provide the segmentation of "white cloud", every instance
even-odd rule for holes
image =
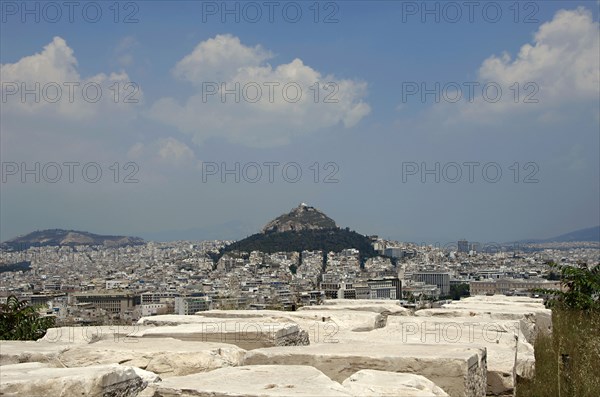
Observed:
[[[34,55],[25,57],[13,64],[2,64],[1,69],[4,82],[19,78],[26,81],[38,80],[42,76],[48,81],[67,81],[78,75],[77,70],[77,61],[71,48],[66,44],[65,40],[59,37],[54,37],[53,41],[44,47],[43,51]]]
[[[534,43],[523,45],[514,61],[507,53],[501,57],[492,56],[484,61],[478,73],[483,80],[498,82],[507,86],[516,82],[536,82],[540,88],[540,99],[555,102],[561,102],[576,99],[597,97],[600,83],[600,35],[598,22],[593,21],[591,12],[581,7],[575,10],[559,10],[552,21],[542,24],[534,36]]]
[[[181,142],[173,138],[167,138],[159,142],[159,147],[158,154],[161,160],[172,163],[177,164],[182,163],[186,163],[192,161],[195,157],[193,152],[188,146]]]
[[[54,37],[40,52],[0,65],[0,75],[2,82],[2,103],[0,107],[1,141],[2,156],[13,161],[37,162],[52,161],[62,162],[73,161],[83,163],[91,161],[101,164],[103,169],[116,162],[123,164],[127,148],[140,137],[137,126],[137,116],[144,99],[140,87],[126,86],[131,81],[125,70],[117,73],[99,71],[94,75],[82,75],[76,53],[62,37]],[[33,89],[37,82],[41,88],[37,98],[30,94],[22,99],[21,88]],[[96,87],[100,87],[101,95],[95,103],[91,101],[96,94]],[[54,102],[49,101],[56,97],[58,85],[62,96]],[[8,91],[16,85],[20,91],[13,95]],[[83,96],[85,84],[90,84],[87,93],[87,99]],[[125,103],[126,98],[139,100],[139,103]],[[50,87],[45,93],[43,87]]]
[[[133,49],[139,45],[138,41],[132,36],[126,36],[121,39],[118,43],[114,51],[117,62],[121,67],[131,67],[134,63],[134,57],[132,53]]]
[[[128,152],[128,157],[135,160],[145,160],[146,162],[158,164],[167,164],[172,166],[195,165],[196,161],[195,155],[192,149],[184,143],[172,137],[157,140],[149,144],[145,144],[138,142],[131,147]]]
[[[39,53],[21,58],[18,62],[0,65],[0,76],[2,83],[3,114],[29,115],[38,118],[48,117],[75,120],[83,120],[104,115],[110,111],[111,116],[131,114],[136,104],[142,101],[142,92],[138,85],[131,82],[126,72],[114,73],[100,73],[94,76],[82,77],[78,70],[78,62],[73,51],[61,37],[56,37]],[[23,95],[24,89],[33,90],[36,94]]]
[[[174,69],[174,76],[193,84],[198,91],[180,104],[175,98],[162,98],[155,103],[148,114],[151,118],[176,127],[181,131],[191,135],[194,142],[200,144],[210,137],[222,137],[231,142],[256,147],[278,146],[289,143],[292,138],[339,125],[349,128],[355,125],[370,112],[370,106],[364,100],[367,88],[366,83],[347,79],[338,79],[332,75],[324,75],[297,59],[274,67],[264,62],[272,57],[271,53],[258,46],[252,47],[244,46],[236,36],[220,35],[199,44],[193,52],[182,59]],[[231,90],[238,92],[239,99],[233,94],[225,94]],[[209,90],[213,90],[213,95],[205,95]]]
[[[128,158],[137,159],[143,158],[142,157],[144,153],[145,147],[144,143],[139,142],[135,144],[134,144],[129,150],[127,154]]]
[[[483,125],[495,125],[499,122],[507,123],[507,114],[514,120],[520,116],[529,117],[534,114],[535,119],[546,124],[558,121],[567,121],[571,117],[581,117],[581,108],[591,113],[593,117],[598,117],[598,100],[600,92],[600,31],[598,22],[593,21],[591,13],[583,7],[572,10],[559,10],[552,20],[541,25],[534,35],[532,43],[523,44],[514,60],[507,52],[499,56],[493,55],[483,61],[478,72],[478,80],[479,86],[474,89],[475,96],[472,102],[467,101],[468,89],[464,86],[462,100],[455,103],[442,102],[432,107],[423,122],[429,125],[441,125],[445,128],[453,126],[460,127],[465,121]],[[493,99],[495,92],[493,88],[489,89],[487,99],[482,96],[482,89],[485,84],[497,84],[503,91],[497,102]],[[452,98],[453,94],[449,93],[448,97]]]
[[[205,81],[221,81],[229,78],[233,75],[241,68],[251,66],[257,66],[268,59],[272,58],[272,54],[264,49],[259,45],[252,47],[248,47],[241,44],[239,38],[228,34],[224,35],[218,35],[214,38],[209,39],[198,44],[191,54],[186,56],[177,63],[173,71],[174,75],[179,78],[190,82],[194,84],[200,84]]]

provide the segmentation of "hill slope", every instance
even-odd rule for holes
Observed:
[[[600,242],[600,225],[595,227],[587,228],[574,231],[560,235],[555,237],[544,239],[528,239],[517,241],[516,243],[530,244],[551,243],[578,242]]]
[[[288,213],[280,216],[268,223],[262,230],[263,233],[311,230],[334,229],[337,227],[334,221],[323,213],[315,208],[302,203],[297,207],[293,209]]]
[[[109,247],[115,247],[144,244],[144,240],[136,237],[118,236],[107,236],[94,234],[89,232],[58,229],[47,229],[49,230],[36,231],[4,242],[0,244],[0,248],[14,250],[18,251],[27,249],[31,247],[56,246],[95,245],[103,245]]]
[[[266,224],[261,233],[255,234],[227,246],[221,250],[220,255],[233,251],[259,251],[267,253],[300,251],[307,250],[315,250],[339,252],[348,248],[354,248],[359,250],[363,259],[377,255],[369,238],[353,231],[339,228],[333,220],[317,209],[303,203],[288,213],[280,216]]]
[[[353,231],[338,228],[334,229],[308,230],[282,232],[276,233],[258,233],[231,244],[224,248],[221,253],[236,251],[259,251],[267,253],[301,251],[306,250],[313,251],[315,250],[339,252],[344,249],[351,248],[358,249],[363,257],[371,257],[376,255],[369,238]]]
[[[564,242],[583,241],[600,242],[600,226],[582,229],[564,234],[553,238],[544,240],[544,242]]]

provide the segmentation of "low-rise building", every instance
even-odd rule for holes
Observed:
[[[560,281],[550,281],[543,279],[505,279],[488,279],[470,282],[470,294],[473,295],[500,294],[508,294],[516,292],[531,291],[535,289],[560,289]]]
[[[175,297],[175,314],[184,315],[192,315],[199,311],[206,311],[212,309],[212,299],[208,296],[186,296],[182,297]]]
[[[123,292],[96,292],[94,293],[82,293],[74,294],[73,297],[76,303],[92,303],[95,307],[103,309],[110,313],[124,313],[133,309],[135,302],[135,298],[132,294]]]
[[[442,296],[447,296],[450,292],[450,273],[446,272],[426,271],[428,272],[416,272],[412,274],[412,280],[422,282],[426,284],[436,285],[439,289]]]

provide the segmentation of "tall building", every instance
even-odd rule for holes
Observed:
[[[470,250],[473,251],[477,252],[481,252],[481,244],[478,242],[474,242],[470,243]]]
[[[412,276],[412,280],[426,283],[427,284],[435,285],[439,288],[441,296],[445,296],[449,295],[450,291],[450,273],[444,272],[415,272]]]
[[[463,239],[464,240],[459,240],[457,244],[457,248],[458,252],[463,253],[468,253],[469,251],[469,243],[468,241]]]

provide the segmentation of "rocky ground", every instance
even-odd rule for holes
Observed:
[[[52,328],[43,339],[29,342],[6,341],[0,342],[0,395],[9,396],[229,396],[514,396],[517,377],[532,378],[535,372],[534,339],[540,333],[551,332],[551,314],[539,299],[498,296],[479,296],[456,301],[439,309],[422,310],[412,313],[390,301],[334,300],[317,307],[306,307],[296,312],[220,310],[200,312],[193,316],[166,315],[143,318],[134,327],[114,327]]]

